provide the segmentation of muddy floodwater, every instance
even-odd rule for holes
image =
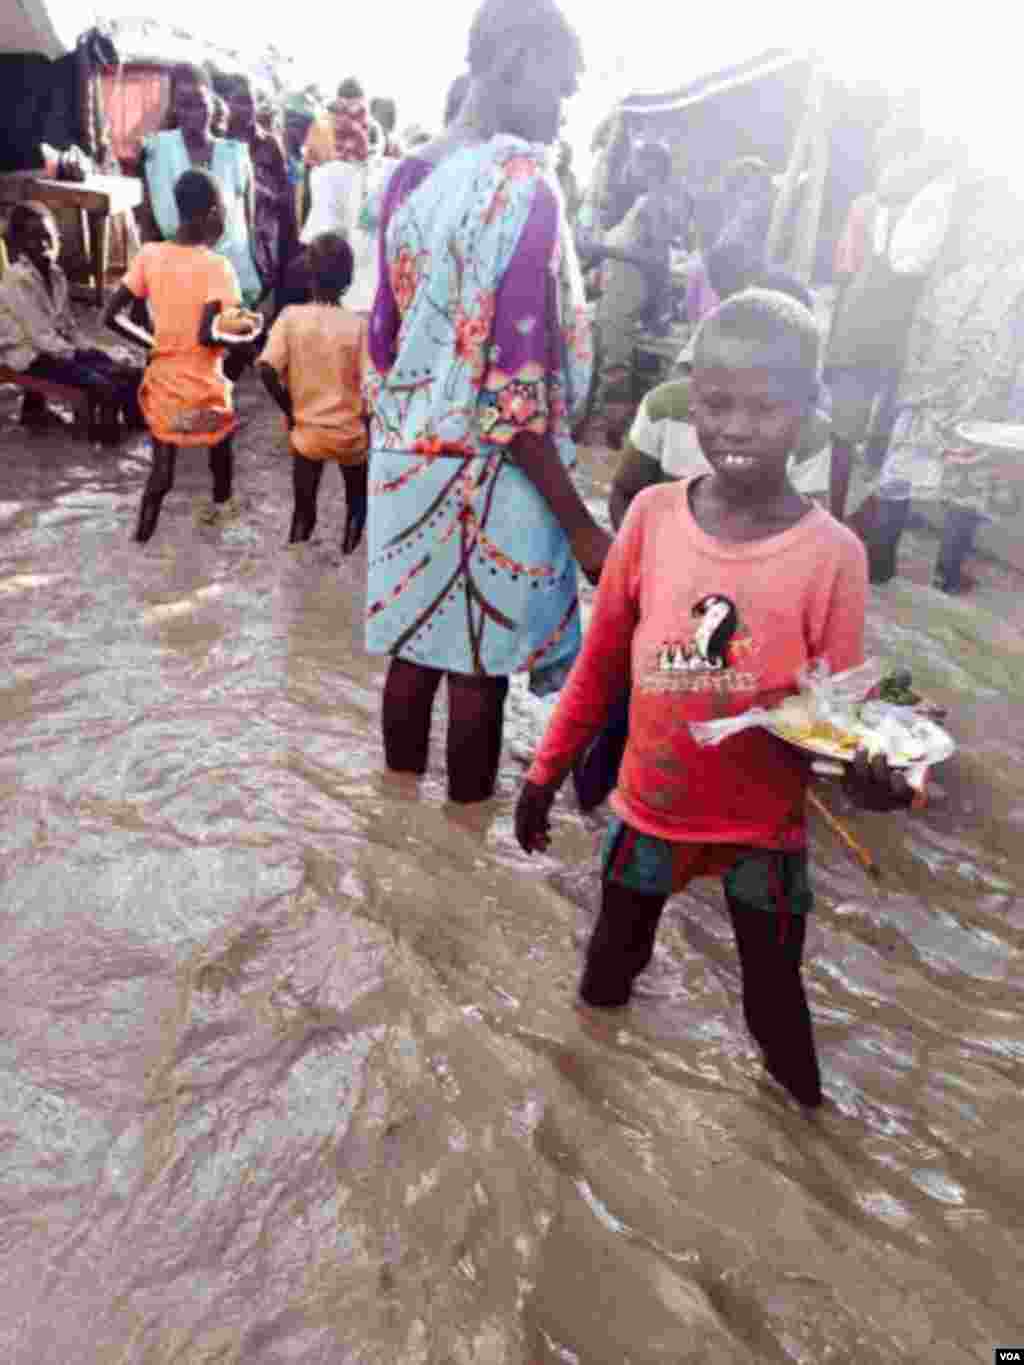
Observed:
[[[872,594],[871,645],[949,706],[960,753],[937,773],[931,806],[919,815],[860,816],[820,789],[885,870],[877,890],[822,823],[811,823],[818,908],[808,935],[807,979],[830,1103],[810,1121],[765,1086],[740,1013],[737,966],[717,883],[671,901],[655,958],[630,1009],[590,1019],[572,1007],[581,950],[596,909],[598,821],[559,798],[551,854],[526,860],[510,825],[517,786],[547,710],[517,686],[511,699],[498,797],[481,808],[446,804],[440,708],[430,773],[420,782],[384,774],[376,724],[384,664],[360,648],[365,552],[340,560],[341,480],[326,472],[319,542],[289,551],[290,473],[279,428],[250,378],[243,381],[235,519],[208,524],[206,461],[185,457],[155,538],[143,549],[130,539],[147,453],[140,440],[111,451],[15,430],[13,398],[0,401],[0,1357],[6,1365],[838,1365],[991,1365],[994,1346],[1024,1346],[1024,899],[1024,644],[1021,581],[987,569],[975,597],[953,601],[905,579]],[[934,545],[918,534],[906,556],[911,576],[924,581]],[[596,498],[609,466],[596,454],[588,462]]]

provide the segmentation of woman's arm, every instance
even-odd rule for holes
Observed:
[[[517,803],[514,820],[517,840],[526,853],[545,850],[550,842],[549,814],[559,788],[580,753],[599,732],[612,705],[622,694],[623,682],[630,674],[632,640],[638,616],[637,583],[643,535],[640,520],[632,519],[610,551],[580,655],[574,665],[533,760]]]
[[[657,460],[637,449],[627,440],[624,446],[619,466],[614,477],[609,498],[609,514],[614,529],[618,531],[633,500],[644,489],[659,483],[672,482],[672,477],[666,474]]]
[[[509,450],[510,456],[545,500],[571,543],[574,555],[588,581],[595,584],[600,577],[604,562],[612,543],[612,538],[591,516],[561,459],[553,440],[548,436],[539,436],[531,432],[521,432],[513,440]]]
[[[506,182],[507,194],[528,197],[529,208],[517,242],[496,289],[488,361],[484,369],[479,397],[486,402],[490,423],[487,429],[487,441],[507,448],[512,462],[523,472],[547,503],[569,540],[580,567],[591,582],[596,582],[612,539],[591,517],[564,464],[552,431],[555,393],[564,381],[561,356],[564,342],[558,312],[557,284],[553,271],[559,239],[559,201],[538,170],[536,177]],[[382,290],[378,294],[375,321],[379,321],[385,277],[382,273]],[[484,227],[487,232],[503,232],[500,222]],[[502,401],[509,392],[516,396],[513,403]]]

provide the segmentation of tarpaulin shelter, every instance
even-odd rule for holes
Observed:
[[[75,37],[68,21],[81,22],[82,6],[69,0],[10,0],[0,5],[0,218],[5,219],[9,208],[27,199],[43,200],[59,219],[62,241],[62,262],[71,276],[89,278],[99,301],[110,262],[111,222],[125,221],[141,195],[140,183],[117,175],[110,151],[100,78],[103,71],[117,65],[117,51],[108,33],[93,27]],[[83,151],[100,174],[88,174],[84,180],[56,180],[48,178],[44,146],[61,153],[75,146]]]
[[[18,4],[0,6],[0,172],[41,169],[40,145],[46,143],[61,151],[77,145],[95,162],[104,161],[106,128],[98,73],[116,63],[117,53],[108,36],[94,27],[66,43],[51,22],[50,7],[37,0],[18,0]]]
[[[833,77],[812,54],[773,48],[741,63],[711,72],[670,91],[631,94],[618,108],[633,136],[664,141],[671,147],[677,174],[698,193],[713,184],[727,163],[743,156],[759,156],[777,175],[785,172],[779,194],[779,212],[773,244],[775,258],[805,276],[827,277],[833,248],[852,199],[872,184],[872,149],[876,133],[888,116],[891,98],[875,83],[847,84]]]

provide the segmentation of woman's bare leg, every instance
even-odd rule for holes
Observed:
[[[508,678],[503,676],[480,676],[447,673],[449,712],[447,751],[448,799],[462,804],[488,800],[493,794],[500,760],[505,702],[509,684]]]
[[[382,728],[387,767],[394,771],[421,774],[426,771],[433,701],[442,676],[440,671],[394,657],[389,667],[382,704]]]

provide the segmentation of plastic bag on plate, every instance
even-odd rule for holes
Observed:
[[[866,697],[884,676],[884,667],[878,659],[870,659],[856,667],[832,676],[827,659],[820,658],[810,662],[801,669],[796,680],[800,690],[799,696],[808,721],[816,719],[826,720],[848,730],[853,721],[852,708]],[[738,715],[707,722],[692,722],[689,729],[700,745],[716,745],[732,735],[753,727],[771,724],[779,719],[778,708],[754,707]]]

